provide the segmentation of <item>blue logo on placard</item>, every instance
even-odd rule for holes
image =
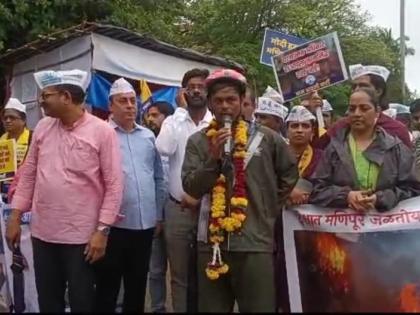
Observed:
[[[316,77],[313,75],[308,75],[305,79],[305,83],[308,85],[313,85],[316,81]]]

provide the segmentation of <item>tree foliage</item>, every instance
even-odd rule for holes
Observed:
[[[0,52],[10,48],[17,47],[44,34],[85,21],[95,21],[122,26],[173,44],[194,49],[204,53],[218,55],[237,61],[245,66],[250,80],[260,93],[269,84],[275,87],[275,82],[272,69],[259,63],[259,56],[265,27],[273,28],[308,39],[315,38],[333,31],[338,32],[345,60],[347,65],[356,63],[384,65],[392,71],[389,83],[392,101],[401,101],[401,90],[399,86],[400,70],[399,43],[392,35],[391,31],[377,27],[371,28],[367,26],[368,15],[360,9],[355,0],[83,0],[2,0],[0,4]],[[349,88],[346,84],[326,89],[323,93],[343,112],[348,98]],[[413,50],[407,47],[408,56],[414,54]]]

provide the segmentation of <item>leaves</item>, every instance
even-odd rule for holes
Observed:
[[[400,74],[399,42],[388,29],[367,27],[369,15],[362,11],[355,0],[84,0],[0,0],[0,52],[10,48],[18,47],[36,38],[40,34],[44,34],[89,20],[122,26],[173,44],[194,49],[204,53],[222,56],[239,62],[246,67],[249,80],[261,92],[269,85],[276,86],[272,68],[259,64],[259,59],[265,27],[273,28],[308,39],[315,38],[333,31],[338,31],[346,65],[357,63],[383,65],[393,71],[389,82],[392,100],[397,101],[401,98],[401,90],[398,85]],[[325,94],[336,107],[345,109],[349,90],[347,84],[325,89]],[[407,55],[414,54],[413,48],[407,47]]]

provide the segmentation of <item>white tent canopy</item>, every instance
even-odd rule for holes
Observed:
[[[222,67],[241,68],[238,64],[230,62],[220,58],[203,55],[193,51],[180,48],[148,38],[124,29],[112,26],[107,26],[91,23],[87,23],[69,30],[70,34],[63,39],[59,40],[54,37],[41,40],[26,45],[0,57],[0,61],[17,60],[13,65],[11,85],[11,96],[20,99],[27,107],[29,128],[33,128],[42,116],[41,112],[36,102],[38,92],[33,73],[37,71],[46,69],[61,70],[67,70],[76,68],[87,71],[98,70],[120,76],[138,80],[144,79],[149,82],[169,86],[180,86],[182,78],[185,72],[193,68],[206,68],[210,70]],[[38,47],[41,52],[33,48]]]

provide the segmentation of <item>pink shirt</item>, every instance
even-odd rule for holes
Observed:
[[[107,123],[86,112],[82,118],[70,128],[63,125],[60,120],[48,117],[41,120],[35,129],[28,155],[20,173],[20,177],[12,203],[12,209],[23,211],[31,209],[32,203],[31,231],[33,236],[47,242],[67,244],[86,244],[100,222],[111,225],[116,219],[119,210],[122,197],[123,184],[120,152],[116,133]]]

